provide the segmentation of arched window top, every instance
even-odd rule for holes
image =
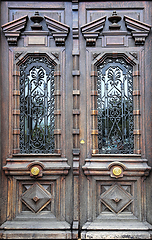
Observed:
[[[137,62],[133,56],[127,52],[105,52],[107,53],[102,53],[100,54],[96,57],[95,58],[92,63],[93,65],[94,67],[94,65],[98,67],[100,64],[104,64],[102,63],[107,59],[120,59],[120,58],[122,59],[132,66],[138,65],[137,64]]]

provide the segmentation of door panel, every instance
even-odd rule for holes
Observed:
[[[20,236],[23,238],[31,238],[33,234],[38,238],[71,238],[71,223],[73,219],[72,215],[67,213],[72,207],[70,196],[72,192],[72,175],[69,171],[71,167],[72,161],[66,158],[73,159],[67,155],[66,138],[70,140],[69,134],[65,125],[65,115],[69,119],[65,101],[70,88],[65,81],[70,82],[68,68],[69,56],[71,40],[69,38],[69,51],[66,50],[65,43],[70,31],[71,18],[67,20],[70,15],[71,3],[54,3],[46,4],[44,8],[42,3],[26,2],[21,3],[9,2],[3,2],[2,9],[6,6],[9,18],[3,22],[2,27],[4,33],[2,37],[6,38],[3,43],[2,56],[8,52],[8,57],[4,64],[8,64],[9,70],[4,73],[7,80],[7,87],[3,86],[5,98],[2,95],[4,109],[7,109],[7,101],[9,101],[9,116],[4,127],[4,134],[10,136],[7,140],[6,152],[2,151],[2,155],[4,160],[3,169],[5,173],[3,189],[8,192],[5,196],[7,204],[4,213],[2,209],[2,222],[6,221],[5,226],[7,230],[2,237],[18,238]],[[14,229],[20,229],[18,234]],[[40,234],[35,234],[38,230]],[[67,26],[64,21],[68,22]],[[53,31],[53,35],[49,33]]]
[[[143,224],[146,214],[145,210],[146,204],[145,197],[143,177],[150,168],[143,163],[143,158],[146,158],[147,154],[144,147],[146,140],[144,136],[145,128],[146,123],[142,114],[145,108],[142,103],[145,102],[145,88],[144,83],[146,80],[143,74],[145,70],[142,62],[145,57],[146,39],[136,38],[139,33],[139,22],[143,33],[148,25],[144,25],[145,19],[145,9],[142,9],[143,1],[136,4],[132,2],[119,3],[95,2],[94,4],[87,2],[85,3],[80,3],[81,8],[80,15],[80,27],[82,34],[80,37],[81,41],[80,51],[83,57],[80,57],[80,73],[85,69],[86,83],[81,77],[81,91],[85,92],[85,100],[80,101],[81,107],[81,115],[84,107],[84,102],[88,102],[85,114],[86,132],[84,139],[87,141],[86,148],[81,153],[87,151],[86,158],[80,160],[84,175],[83,180],[80,185],[80,210],[80,221],[82,225],[81,238],[121,238],[123,232],[127,238],[134,238],[138,233],[131,230],[137,231],[140,227],[143,238],[148,238],[147,226]],[[119,92],[119,79],[122,68],[119,63],[125,63],[128,69],[133,70],[124,78],[129,80],[128,91],[132,90],[133,104],[132,114],[127,106],[127,113],[130,119],[127,127],[130,140],[125,141],[125,136],[121,135],[122,129],[120,123],[124,115],[125,110],[124,106],[120,109],[122,102],[122,91],[126,91],[126,86]],[[126,150],[131,152],[132,147],[128,145],[132,142],[131,132],[132,132],[134,148],[132,154],[126,154]],[[129,104],[131,103],[131,99],[129,96]],[[121,149],[119,147],[121,141]],[[134,11],[130,8],[133,7]],[[131,126],[133,122],[134,126]]]
[[[151,178],[151,121],[149,113],[151,113],[150,95],[151,91],[150,79],[151,73],[151,19],[150,10],[152,6],[150,1],[107,2],[103,1],[91,2],[72,1],[68,2],[25,2],[1,1],[1,8],[1,136],[1,152],[2,166],[1,177],[2,181],[1,194],[1,238],[15,238],[85,239],[128,238],[150,238],[152,221],[150,212]]]

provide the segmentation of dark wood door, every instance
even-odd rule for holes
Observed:
[[[0,233],[1,238],[22,239],[36,239],[40,238],[55,239],[105,239],[140,238],[147,239],[151,237],[151,173],[151,118],[151,12],[152,6],[150,1],[131,1],[117,2],[99,1],[95,2],[71,1],[64,2],[56,1],[37,2],[33,1],[1,1],[1,162],[1,222]]]

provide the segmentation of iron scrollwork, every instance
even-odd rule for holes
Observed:
[[[133,110],[133,67],[121,58],[116,59],[106,59],[98,68],[98,76],[97,85],[98,95],[97,99],[98,119],[98,143],[99,153],[106,153],[115,154],[119,153],[128,154],[132,154],[133,152],[134,146],[133,127],[134,129]]]
[[[20,65],[20,153],[50,153],[54,152],[54,129],[55,123],[54,110],[55,106],[54,91],[55,86],[54,79],[54,66],[44,57],[29,57],[26,61]]]

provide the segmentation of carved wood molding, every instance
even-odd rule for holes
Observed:
[[[116,214],[117,214],[123,211],[133,200],[133,196],[120,185],[116,184],[114,184],[107,190],[103,193],[101,194],[100,199],[101,201],[110,211],[115,213]]]
[[[79,175],[80,167],[79,161],[80,159],[80,149],[73,149],[73,175],[75,176]]]
[[[98,175],[114,177],[116,178],[126,176],[135,176],[139,177],[144,176],[148,176],[151,168],[147,164],[147,160],[145,159],[141,159],[141,157],[136,155],[125,156],[121,155],[122,156],[115,155],[109,156],[111,155],[104,155],[96,154],[90,159],[85,159],[86,164],[82,167],[85,175],[94,175],[98,176]],[[114,166],[116,169],[116,167],[120,169],[121,170],[120,174],[114,174],[114,170],[113,172]]]
[[[150,25],[137,20],[129,17],[125,15],[123,19],[125,22],[127,29],[132,32],[131,33],[132,36],[135,40],[135,45],[144,45],[146,37],[148,36],[151,29],[151,27]],[[83,36],[86,40],[86,46],[95,46],[96,42],[97,38],[98,40],[99,35],[105,24],[106,18],[106,16],[100,18],[88,23],[80,27]],[[112,36],[115,35],[120,34],[120,32],[118,31],[106,31],[106,33],[110,33],[108,34]]]
[[[17,41],[20,35],[21,35],[21,31],[26,28],[25,27],[27,22],[28,16],[26,15],[22,17],[12,21],[3,25],[2,24],[2,29],[4,33],[9,45],[17,45]]]
[[[18,154],[16,155],[15,155],[11,158],[7,158],[6,162],[7,162],[3,169],[4,170],[6,175],[11,175],[16,176],[14,175],[27,176],[34,177],[34,175],[31,175],[31,169],[34,167],[39,167],[41,171],[41,175],[39,176],[35,175],[36,179],[37,177],[41,177],[44,175],[67,175],[69,171],[70,167],[67,162],[67,159],[65,158],[61,158],[61,156],[56,154],[48,155],[38,155],[40,156],[34,155],[36,156],[32,155],[32,156],[27,154],[23,155]]]
[[[21,34],[21,31],[25,29],[28,18],[28,16],[26,15],[22,17],[2,25],[2,29],[4,33],[6,38],[7,38],[8,44],[12,46],[16,46],[17,44],[18,39]],[[70,27],[69,26],[51,18],[44,16],[44,18],[48,27],[48,28],[53,36],[54,39],[57,46],[63,46],[65,45],[65,41],[70,31]],[[35,31],[34,34],[36,34],[36,36],[38,32],[39,35],[44,32],[39,29],[41,31]],[[28,31],[28,35],[29,34],[34,32],[32,31]],[[48,32],[44,33],[47,34],[47,33]]]
[[[127,29],[131,31],[132,36],[135,40],[135,44],[138,45],[144,45],[146,37],[148,36],[151,29],[151,26],[150,25],[134,19],[127,16],[124,16],[124,19]]]
[[[107,58],[122,58],[127,61],[130,65],[134,66],[138,64],[137,60],[136,62],[137,55],[136,58],[129,52],[125,51],[125,52],[116,51],[110,52],[112,51],[106,51],[108,52],[99,53],[95,53],[93,54],[93,58],[92,65],[98,66],[99,65]]]
[[[33,231],[32,233],[33,235],[35,231],[44,230],[45,232],[46,228],[49,233],[45,238],[50,238],[50,236],[54,235],[54,230],[59,234],[61,230],[61,235],[62,237],[65,231],[66,235],[68,230],[70,234],[70,224],[66,222],[65,207],[65,201],[66,191],[65,184],[66,182],[65,175],[60,175],[58,174],[54,175],[48,174],[42,178],[38,179],[31,179],[29,175],[20,174],[20,168],[18,171],[19,173],[14,176],[9,176],[8,179],[8,194],[9,192],[8,209],[9,215],[6,222],[1,226],[1,230],[6,229],[12,229],[12,224],[14,227],[14,229],[17,229],[23,219],[24,224],[20,227],[21,231],[26,229],[25,236],[29,236],[29,231],[27,230]],[[37,224],[37,216],[39,219],[39,224]],[[67,238],[71,240],[71,237]],[[44,163],[45,167],[47,165]],[[12,232],[13,235],[13,229]]]
[[[105,16],[103,17],[102,17],[98,19],[88,23],[82,26],[81,27],[81,31],[83,35],[86,40],[86,46],[95,46],[96,42],[97,39],[99,35],[105,24],[106,18],[106,16]]]
[[[52,197],[51,193],[44,188],[39,182],[36,182],[21,195],[21,200],[32,212],[37,213],[39,212],[48,205],[51,201]]]
[[[65,45],[65,41],[70,31],[70,27],[67,25],[53,19],[46,16],[44,16],[45,20],[49,30],[51,30],[53,37],[55,40],[57,46],[63,46]]]

